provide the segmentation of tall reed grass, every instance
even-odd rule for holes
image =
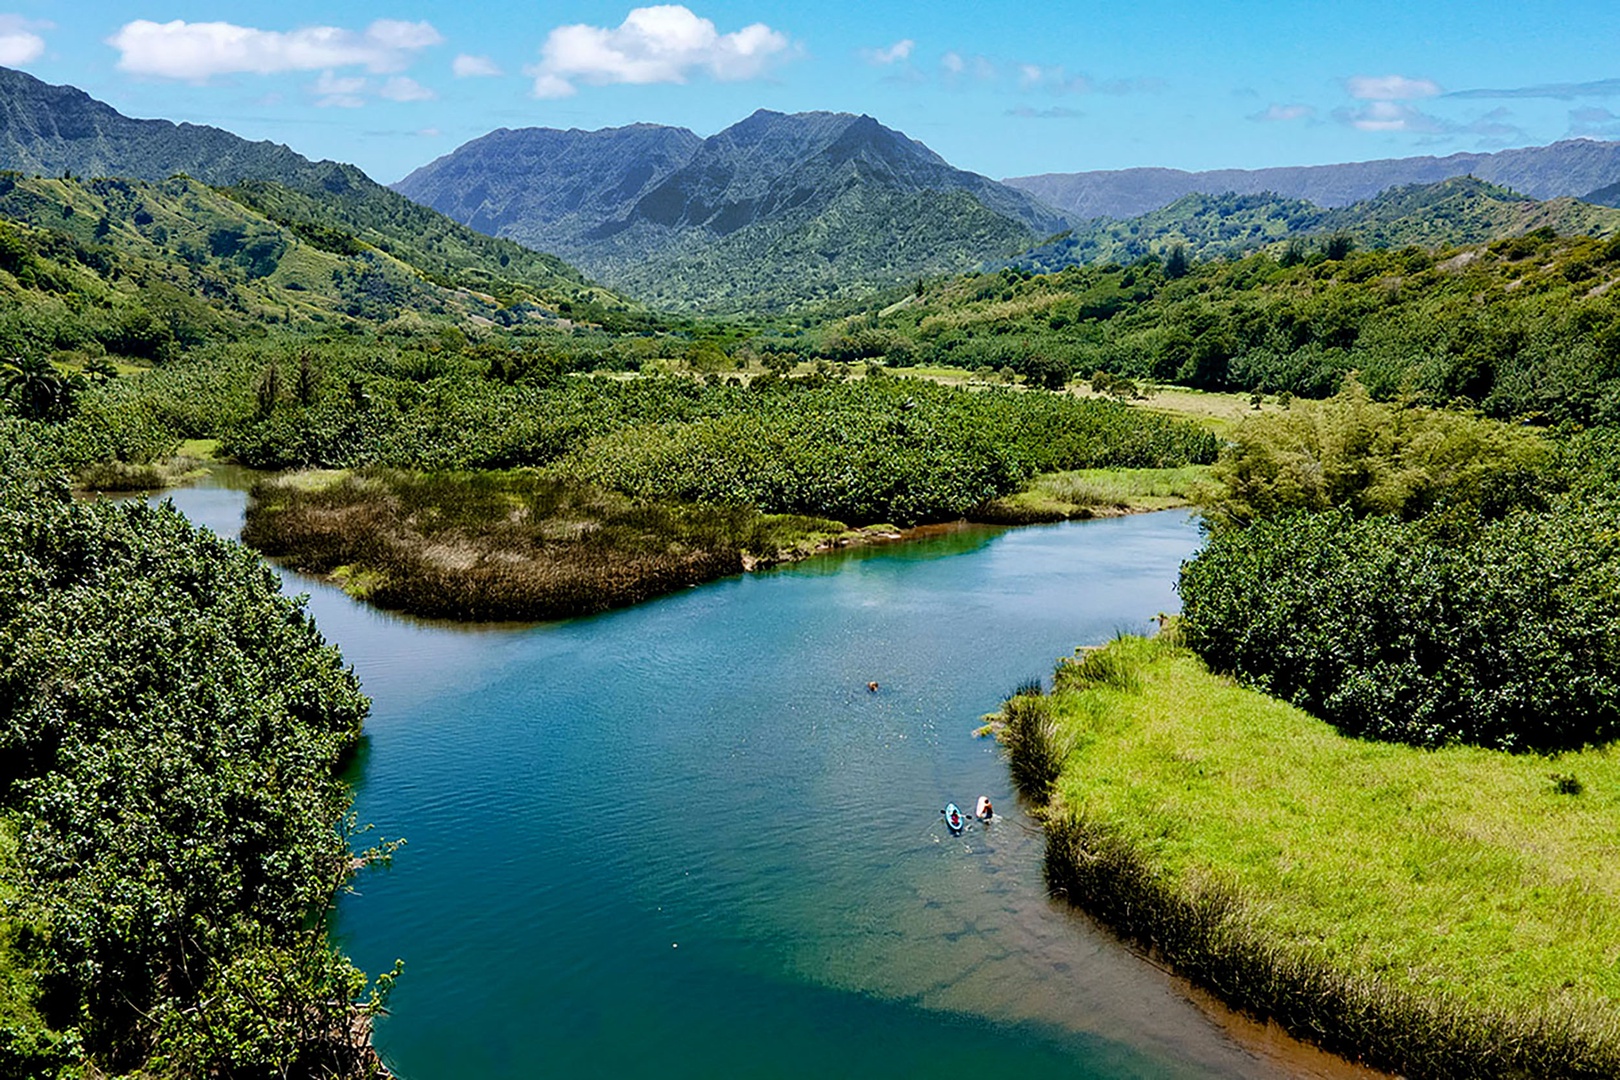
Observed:
[[[1049,699],[1041,694],[1041,686],[1037,681],[1031,689],[1027,684],[1003,703],[998,731],[999,740],[1007,750],[1010,772],[1015,785],[1021,793],[1038,805],[1045,805],[1073,747],[1073,742],[1062,733],[1052,713]]]

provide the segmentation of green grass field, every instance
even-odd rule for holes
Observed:
[[[992,502],[990,518],[1012,521],[1051,521],[1170,509],[1202,504],[1215,486],[1209,465],[1165,468],[1116,468],[1076,470],[1038,475],[1027,483],[1022,491]]]
[[[1620,752],[1611,747],[1551,757],[1458,747],[1430,750],[1350,739],[1289,705],[1210,674],[1192,653],[1163,642],[1123,638],[1094,659],[1060,667],[1050,705],[1060,741],[1074,746],[1054,790],[1052,821],[1083,823],[1083,832],[1117,848],[1162,894],[1184,898],[1222,896],[1215,942],[1286,974],[1303,972],[1355,990],[1362,1007],[1440,1018],[1485,1040],[1525,1042],[1525,1033],[1556,1031],[1608,1049],[1593,1059],[1612,1067],[1620,1038]],[[1560,1057],[1543,1075],[1611,1075],[1580,1071]],[[1382,1061],[1418,1076],[1430,1071],[1419,1063]],[[1358,1037],[1317,1032],[1329,1044]]]

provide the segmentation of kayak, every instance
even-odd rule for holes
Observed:
[[[961,833],[964,823],[963,816],[957,805],[953,802],[947,804],[944,813],[947,825],[953,833]]]

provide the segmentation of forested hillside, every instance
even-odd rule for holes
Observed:
[[[1333,210],[1271,194],[1187,195],[1168,206],[1136,218],[1085,224],[1011,261],[1009,265],[1039,272],[1057,271],[1069,265],[1103,262],[1130,262],[1148,255],[1165,256],[1179,246],[1187,257],[1200,260],[1241,256],[1269,246],[1294,243],[1301,254],[1330,235],[1343,234],[1363,247],[1392,248],[1415,244],[1426,248],[1483,243],[1548,228],[1562,235],[1610,236],[1620,230],[1620,211],[1567,197],[1539,201],[1467,176],[1432,184],[1391,188],[1367,200]]]
[[[1172,258],[1066,269],[1046,276],[1015,270],[938,280],[909,295],[889,295],[863,314],[833,321],[818,332],[818,347],[827,355],[848,358],[868,356],[989,371],[1005,368],[1054,385],[1099,371],[1131,380],[1318,397],[1333,393],[1353,369],[1377,397],[1404,395],[1435,404],[1472,403],[1497,416],[1606,422],[1620,413],[1620,298],[1612,287],[1620,272],[1620,240],[1557,236],[1546,229],[1476,247],[1356,251],[1350,239],[1327,237],[1320,246],[1204,263]]]
[[[160,183],[180,173],[211,186],[231,189],[235,197],[281,225],[314,240],[334,229],[409,264],[440,285],[489,293],[509,300],[544,294],[553,301],[625,307],[612,293],[593,287],[578,271],[551,255],[487,236],[424,208],[368,178],[358,167],[328,161],[314,162],[279,144],[251,142],[216,128],[156,120],[134,120],[72,87],[51,86],[20,72],[0,68],[0,167],[29,177],[114,178]]]
[[[1588,139],[1568,139],[1546,146],[1524,147],[1488,153],[1457,153],[1442,157],[1423,156],[1326,165],[1189,172],[1175,169],[1151,168],[1049,174],[1010,178],[1005,183],[1036,196],[1077,220],[1100,217],[1125,218],[1141,215],[1170,204],[1189,194],[1274,194],[1331,208],[1366,200],[1393,187],[1432,184],[1452,177],[1471,176],[1542,199],[1570,196],[1582,198],[1599,188],[1620,182],[1620,143]]]

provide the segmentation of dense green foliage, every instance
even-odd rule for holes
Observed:
[[[1218,677],[1173,641],[1173,632],[1154,641],[1127,638],[1058,667],[1050,696],[1014,698],[1049,719],[1057,744],[1070,746],[1048,819],[1047,875],[1052,888],[1229,1004],[1349,1057],[1400,1076],[1455,1079],[1612,1077],[1620,1067],[1620,973],[1610,959],[1620,942],[1620,874],[1609,855],[1620,814],[1620,747],[1546,757],[1459,746],[1426,750],[1345,736],[1288,705]]]
[[[15,822],[16,844],[0,845],[6,925],[0,933],[0,959],[21,957],[37,974],[37,984],[0,1027],[0,1058],[11,1075],[77,1075],[81,1058],[97,1074],[260,1077],[360,1075],[375,1067],[367,1036],[366,979],[327,944],[323,916],[353,860],[342,824],[350,798],[337,770],[357,739],[367,704],[355,681],[297,603],[279,595],[277,579],[250,552],[189,524],[174,509],[74,502],[55,482],[37,480],[24,457],[7,449],[0,489],[0,809]]]
[[[1620,736],[1620,514],[1611,511],[1519,513],[1461,536],[1438,521],[1400,523],[1380,515],[1358,520],[1343,511],[1284,517],[1217,534],[1203,553],[1184,568],[1181,584],[1189,642],[1217,670],[1235,672],[1351,733],[1430,745],[1456,740],[1511,749],[1576,747]]]
[[[801,213],[758,223],[740,232],[673,244],[662,256],[650,259],[640,247],[652,235],[628,234],[612,254],[600,255],[590,262],[606,280],[641,301],[664,310],[769,313],[797,310],[812,302],[863,297],[876,290],[907,284],[917,276],[949,273],[1006,257],[1026,246],[1033,235],[1021,221],[993,212],[967,191],[874,192],[853,187],[810,214]]]
[[[752,506],[765,512],[811,514],[859,524],[881,522],[910,523],[959,517],[1039,472],[1095,466],[1157,466],[1209,461],[1215,450],[1212,435],[1113,403],[1013,391],[975,393],[907,380],[833,381],[764,378],[752,386],[708,384],[682,378],[620,380],[578,377],[509,384],[472,373],[451,371],[420,382],[398,377],[371,377],[354,393],[346,377],[328,377],[322,398],[306,406],[290,402],[225,432],[225,449],[246,463],[262,467],[383,465],[426,470],[553,466],[563,475],[649,498]]]
[[[1355,515],[1386,514],[1409,520],[1445,509],[1493,519],[1515,508],[1543,508],[1562,480],[1556,469],[1554,447],[1532,432],[1464,413],[1372,402],[1359,382],[1352,381],[1338,396],[1323,403],[1296,401],[1287,411],[1247,418],[1218,461],[1213,475],[1223,488],[1207,509],[1210,519],[1221,524],[1242,524],[1287,513],[1345,508]]]
[[[1491,415],[1596,421],[1620,418],[1620,299],[1610,285],[1620,274],[1620,240],[1560,239],[1543,230],[1478,249],[1430,251],[1421,248],[1351,251],[1334,260],[1318,249],[1301,256],[1258,254],[1236,261],[1194,263],[1184,277],[1169,278],[1158,261],[1071,268],[1049,276],[1009,270],[930,283],[918,296],[884,298],[882,308],[830,323],[816,333],[819,351],[835,359],[857,353],[968,369],[1029,371],[1038,364],[1088,378],[1094,371],[1209,390],[1253,390],[1316,397],[1331,395],[1353,369],[1376,399],[1403,395],[1438,406],[1466,398]]]
[[[242,539],[265,553],[314,572],[337,573],[350,593],[382,607],[423,616],[472,620],[537,620],[595,613],[740,572],[753,563],[773,561],[845,531],[839,522],[803,517],[767,516],[745,507],[685,504],[630,498],[563,478],[526,472],[410,473],[375,468],[331,476],[303,473],[262,481],[254,488]]]
[[[1612,436],[1587,436],[1557,448],[1526,432],[1474,417],[1376,404],[1355,386],[1336,399],[1243,423],[1214,471],[1227,487],[1209,511],[1216,528],[1206,549],[1182,569],[1187,640],[1216,670],[1233,672],[1354,734],[1432,745],[1458,740],[1511,749],[1577,747],[1620,735],[1620,549],[1614,541],[1620,518],[1606,472],[1613,473]]]

